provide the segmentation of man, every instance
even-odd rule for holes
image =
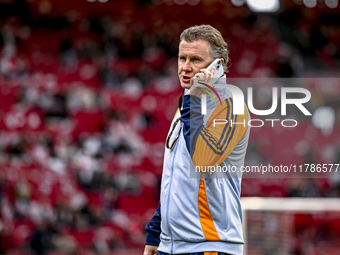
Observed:
[[[210,99],[206,101],[208,110],[206,115],[201,114],[201,103],[202,95],[211,92],[211,88],[218,84],[226,84],[225,74],[220,77],[213,79],[216,70],[213,67],[210,71],[206,69],[214,59],[220,59],[225,73],[227,72],[228,52],[228,47],[218,30],[208,25],[192,26],[183,31],[180,38],[178,61],[178,73],[181,85],[185,94],[182,102],[180,97],[179,108],[171,125],[167,140],[164,158],[160,204],[154,216],[146,227],[147,237],[144,255],[162,254],[189,254],[218,253],[241,255],[243,250],[242,215],[240,197],[241,177],[230,172],[217,173],[212,171],[212,166],[219,166],[225,169],[231,168],[239,170],[244,163],[250,128],[247,124],[249,114],[245,106],[245,115],[233,115],[233,101],[232,94],[227,89],[215,89],[222,100],[219,104]],[[215,125],[215,120],[224,120],[223,124]]]

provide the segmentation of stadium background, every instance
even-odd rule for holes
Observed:
[[[264,164],[340,163],[340,83],[328,77],[339,77],[340,57],[340,10],[336,0],[280,0],[280,11],[273,13],[254,13],[240,0],[142,0],[74,1],[52,0],[0,0],[0,236],[0,254],[141,254],[145,238],[144,227],[152,216],[158,204],[164,144],[169,125],[175,111],[180,90],[177,74],[177,54],[179,33],[186,27],[197,24],[211,24],[221,31],[230,48],[229,78],[309,78],[312,98],[309,108],[313,111],[324,106],[336,117],[330,128],[320,129],[311,123],[311,118],[300,118],[298,127],[290,130],[266,127],[252,130],[246,165]],[[339,177],[325,174],[316,178],[245,178],[242,185],[242,196],[279,197],[340,197]],[[340,216],[321,218],[296,213],[294,234],[291,241],[290,254],[338,254],[340,234]],[[257,87],[254,105],[266,109],[271,105],[271,85]],[[324,253],[319,243],[333,248]]]

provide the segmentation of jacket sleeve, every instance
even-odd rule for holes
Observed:
[[[160,241],[161,225],[161,219],[160,206],[160,202],[159,205],[153,217],[150,221],[145,228],[146,232],[147,232],[146,237],[146,245],[152,245],[159,246]]]
[[[206,123],[206,127],[204,126],[203,117],[204,117],[201,113],[201,101],[199,97],[191,95],[185,95],[184,98],[183,107],[181,111],[181,119],[183,122],[183,132],[187,148],[191,156],[195,166],[211,166],[221,164],[230,154],[241,140],[245,137],[248,127],[248,119],[247,110],[245,109],[246,115],[233,115],[233,98],[228,98],[216,107]]]

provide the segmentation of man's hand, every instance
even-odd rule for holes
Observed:
[[[215,71],[215,68],[212,68],[211,72],[206,69],[201,69],[199,74],[198,72],[191,80],[191,83],[190,90],[187,91],[186,95],[193,95],[197,96],[201,98],[201,95],[207,93],[204,91],[210,91],[209,87],[204,85],[205,84],[206,84],[213,87],[213,79]]]
[[[155,255],[157,254],[157,250],[158,246],[149,245],[145,245],[145,247],[143,255]]]

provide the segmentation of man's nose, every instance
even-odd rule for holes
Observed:
[[[184,63],[183,68],[183,70],[186,71],[190,72],[192,69],[191,64],[189,60],[188,60]]]

